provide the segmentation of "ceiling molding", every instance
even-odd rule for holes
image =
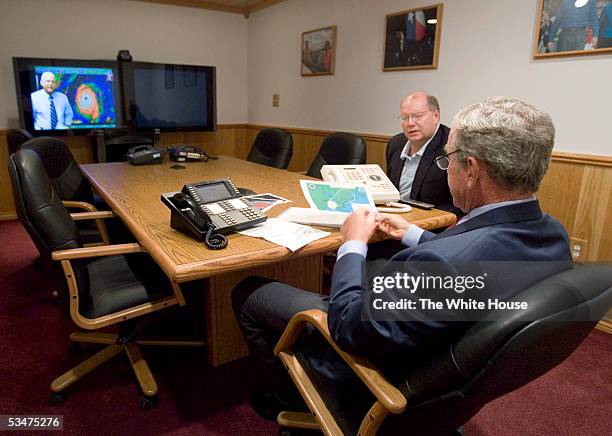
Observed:
[[[281,2],[286,0],[236,0],[228,2],[228,0],[132,0],[135,1],[180,6],[204,9],[221,11],[225,12],[242,14],[248,17],[249,14]]]

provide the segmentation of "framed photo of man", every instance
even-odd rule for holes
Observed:
[[[429,6],[408,10],[386,15],[383,71],[405,70],[412,69],[437,69],[440,40],[443,4]]]
[[[536,30],[536,37],[533,58],[542,58],[560,56],[586,55],[612,52],[612,0],[539,0]]]
[[[301,76],[330,75],[334,74],[335,62],[336,32],[338,26],[329,26],[331,27],[322,28],[304,32],[302,34],[301,65]]]

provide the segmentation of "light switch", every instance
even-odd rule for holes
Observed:
[[[273,94],[273,102],[272,100],[273,107],[279,107],[280,103],[280,95],[278,94]]]

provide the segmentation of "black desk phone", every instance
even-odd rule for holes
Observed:
[[[227,239],[223,234],[251,227],[267,220],[267,216],[244,199],[231,180],[227,178],[185,185],[180,192],[163,193],[160,200],[171,210],[171,228],[190,234],[199,240],[203,240],[210,249],[223,249],[227,244]]]

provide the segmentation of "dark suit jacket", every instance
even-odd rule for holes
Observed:
[[[436,262],[436,266],[465,276],[468,263],[496,261],[502,262],[502,278],[489,274],[485,295],[501,299],[510,297],[553,274],[571,268],[572,264],[567,234],[558,221],[540,211],[538,201],[534,201],[506,206],[489,211],[436,235],[426,231],[416,246],[402,250],[383,266],[382,275],[391,275],[400,268],[416,277],[422,274],[426,264],[419,265],[418,261]],[[347,351],[365,354],[378,359],[378,363],[408,361],[434,354],[454,341],[465,332],[472,323],[436,320],[417,309],[402,312],[402,321],[377,321],[369,310],[362,311],[362,306],[368,308],[367,297],[372,295],[365,272],[366,263],[362,257],[356,254],[347,254],[339,259],[334,268],[329,302],[328,321],[331,334],[338,345]]]
[[[438,208],[456,213],[458,209],[454,208],[447,181],[447,172],[440,170],[434,162],[435,158],[444,154],[444,147],[448,141],[449,128],[441,124],[436,134],[432,139],[421,159],[413,183],[410,198],[415,200],[433,204]],[[388,142],[386,152],[387,174],[392,183],[399,189],[399,184],[404,161],[399,157],[407,141],[406,136],[402,133],[392,137]]]

